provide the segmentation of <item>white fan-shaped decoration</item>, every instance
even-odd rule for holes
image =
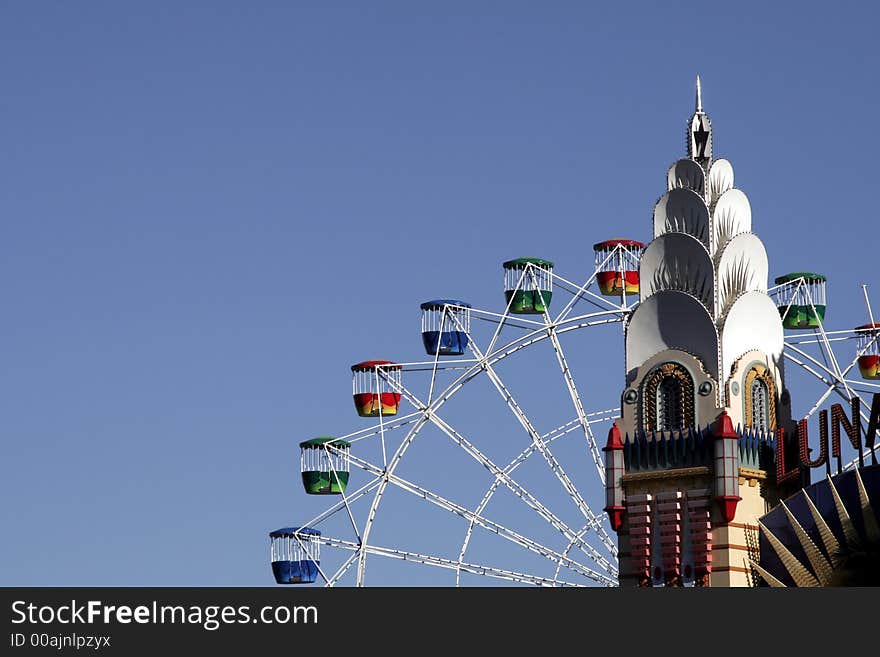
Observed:
[[[707,180],[708,192],[708,196],[710,205],[714,205],[723,193],[734,187],[734,172],[731,163],[725,159],[721,158],[714,161],[710,167]]]
[[[754,233],[744,233],[734,237],[726,243],[718,259],[717,289],[718,293],[718,316],[723,316],[728,304],[744,292],[755,291],[766,293],[769,269],[766,251],[760,239]]]
[[[684,188],[692,190],[703,196],[705,192],[705,174],[702,167],[696,162],[690,159],[680,159],[669,168],[667,174],[667,189],[672,190],[678,188]]]
[[[752,221],[750,204],[745,194],[740,189],[730,189],[721,195],[714,209],[712,217],[713,245],[713,254],[717,254],[729,240],[739,234],[751,231]]]
[[[695,237],[709,249],[709,211],[703,198],[691,189],[678,188],[669,191],[660,198],[654,209],[654,237],[671,232],[679,232],[686,233]]]
[[[640,300],[643,301],[657,292],[664,290],[675,290],[687,292],[700,300],[710,312],[714,310],[714,269],[712,260],[705,246],[695,238],[685,233],[667,233],[653,240],[644,251],[640,260]]]
[[[660,291],[639,304],[631,315],[626,331],[626,365],[628,378],[643,364],[654,355],[668,349],[679,349],[690,353],[699,358],[708,372],[717,380],[718,354],[718,340],[716,328],[706,308],[695,298],[686,293],[677,291]]]
[[[720,331],[722,352],[722,383],[730,376],[737,360],[748,351],[755,350],[763,353],[774,362],[779,362],[783,348],[783,329],[779,312],[770,297],[765,292],[751,291],[743,294],[734,301],[727,313]]]

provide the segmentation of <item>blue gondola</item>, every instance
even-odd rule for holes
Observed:
[[[440,355],[464,355],[468,345],[468,333],[470,329],[470,304],[458,300],[444,299],[440,299],[425,302],[420,305],[422,312],[422,339],[427,354],[431,356]]]
[[[320,539],[321,532],[307,527],[287,527],[270,532],[272,569],[277,584],[306,584],[315,582],[318,575]]]

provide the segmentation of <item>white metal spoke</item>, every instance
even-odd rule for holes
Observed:
[[[378,548],[374,546],[368,546],[368,550],[374,554],[411,561],[415,561],[422,564],[450,570],[462,570],[470,574],[484,576],[538,586],[559,586],[580,587],[584,585],[569,582],[554,580],[545,577],[493,567],[481,564],[463,563],[445,558],[388,548]]]
[[[489,343],[488,351],[492,351],[495,344],[498,339],[503,328],[510,314],[510,310],[514,300],[516,291],[521,290],[526,274],[530,265],[528,265],[521,274],[512,294],[507,302],[503,315],[499,321],[496,329]]]
[[[364,585],[367,555],[373,553],[368,539],[388,483],[401,484],[394,471],[421,430],[430,421],[491,473],[570,542],[576,533],[553,514],[530,493],[506,474],[459,433],[436,415],[436,411],[469,382],[495,364],[548,337],[545,324],[522,320],[527,332],[496,350],[491,349],[480,359],[462,359],[439,361],[436,355],[432,361],[399,364],[402,371],[429,371],[432,377],[433,395],[428,405],[408,397],[417,407],[416,412],[388,421],[380,409],[379,424],[339,437],[351,443],[377,436],[385,443],[385,434],[392,429],[407,428],[407,433],[396,449],[383,455],[386,467],[373,466],[370,471],[376,477],[356,492],[344,495],[343,499],[309,521],[308,525],[318,524],[345,509],[350,521],[355,517],[350,504],[373,492],[373,498],[356,547],[356,557],[331,577],[322,576],[331,586],[357,562],[357,586]],[[608,575],[591,570],[548,548],[482,518],[463,508],[457,508],[444,498],[435,494],[431,497],[434,503],[447,503],[447,508],[464,513],[468,520],[494,533],[504,534],[511,539],[516,538],[523,547],[544,556],[555,564],[562,558],[568,568],[607,585],[615,585],[617,581]],[[619,311],[604,310],[564,320],[556,325],[556,334],[619,321],[623,316]],[[615,566],[589,543],[577,540],[577,548],[608,573],[616,574]],[[600,540],[613,556],[617,547],[611,542],[598,517],[594,515],[594,525]],[[441,370],[459,371],[458,376],[437,394],[437,373]],[[493,337],[493,347],[504,324],[513,325],[509,320],[509,313],[505,312]],[[381,377],[393,388],[398,387],[393,377]],[[535,447],[540,450],[544,442],[539,435]],[[449,560],[450,567],[457,568],[460,561]],[[583,420],[579,418],[567,424],[582,425]],[[563,425],[554,432],[567,432],[569,428]],[[476,344],[468,331],[469,343]],[[352,524],[357,535],[357,521]],[[377,377],[383,374],[378,366]],[[377,394],[381,394],[377,380]],[[562,476],[568,478],[559,466]]]
[[[442,344],[442,340],[438,337],[436,351],[434,355],[434,361],[431,369],[430,382],[428,394],[428,400],[429,404],[433,396],[440,359],[440,353]],[[443,327],[444,329],[447,313],[445,305],[441,312],[439,328],[440,330],[440,337],[442,337]],[[454,315],[450,313],[450,317],[454,317]]]
[[[617,322],[624,328],[642,296],[631,294],[644,245],[636,241],[615,239],[595,244],[594,268],[581,284],[555,273],[553,263],[535,258],[521,258],[503,263],[506,300],[502,313],[477,309],[463,302],[432,301],[422,304],[422,331],[429,358],[409,363],[370,362],[355,367],[356,401],[379,401],[369,412],[359,406],[359,413],[374,416],[375,425],[336,439],[348,441],[338,450],[332,442],[310,441],[303,448],[302,469],[306,480],[320,472],[320,481],[326,482],[329,468],[330,490],[306,484],[307,492],[339,492],[328,508],[303,526],[303,534],[281,532],[291,559],[293,539],[299,545],[296,560],[312,558],[319,574],[329,588],[354,578],[357,586],[365,585],[367,556],[404,561],[455,573],[455,585],[461,584],[462,573],[536,586],[618,585],[617,539],[603,511],[596,513],[586,500],[592,497],[606,481],[605,459],[593,424],[612,421],[623,409],[586,413],[593,391],[589,371],[575,376],[579,352],[572,341],[562,348],[563,333]],[[803,406],[812,405],[804,418],[813,418],[824,404],[840,399],[851,402],[860,429],[852,434],[860,455],[845,466],[848,470],[880,448],[863,446],[854,437],[867,434],[871,392],[880,390],[880,381],[858,381],[858,364],[866,377],[872,377],[880,331],[875,324],[866,285],[862,285],[871,324],[860,330],[826,331],[824,317],[827,301],[825,276],[798,272],[778,278],[784,284],[767,289],[787,326],[816,327],[809,332],[784,333],[782,359],[774,359],[776,377],[791,383],[784,370],[785,360],[806,372],[798,377],[814,394],[796,393]],[[371,535],[384,543],[379,533],[371,534],[379,513],[386,493],[392,494],[385,507],[402,500],[402,510],[416,497],[416,509],[431,508],[430,517],[461,525],[462,518],[467,526],[457,559],[437,554],[453,551],[437,547],[431,536],[409,535],[414,543],[390,546],[371,544]],[[490,399],[489,408],[499,414],[510,413],[529,439],[514,435],[514,441],[481,442],[480,437],[452,426],[443,407],[469,383],[484,375],[508,410]],[[544,418],[537,415],[566,401],[555,396],[556,405],[537,405],[517,384],[504,364],[509,357],[548,339],[574,410],[574,418]],[[447,493],[437,492],[397,474],[407,475],[406,455],[415,461],[422,446],[409,450],[429,423],[444,436],[426,436],[423,444],[463,451],[466,468],[459,476],[478,471],[470,483],[481,485],[484,469],[490,476],[477,491],[484,491],[476,508],[470,500],[467,507],[449,498],[464,495],[445,476],[409,475]],[[723,240],[735,233],[737,217],[733,217],[729,231],[711,231],[707,243],[713,256],[716,291],[711,310],[720,313],[718,280],[728,274],[731,284],[748,290],[747,277],[759,269],[760,258],[753,263],[732,260],[726,275],[718,260]],[[751,390],[755,422],[773,406],[763,383]],[[319,547],[340,549],[341,558],[324,562],[324,569],[337,568],[330,577],[321,569]],[[668,187],[691,186],[685,171],[671,168]],[[464,335],[473,358],[445,358],[467,350],[448,347]],[[369,482],[352,492],[349,475],[361,469]],[[571,436],[567,444],[552,444],[577,431],[582,432],[589,458],[585,457],[579,436]],[[400,398],[415,407],[414,413],[398,416]],[[479,448],[493,454],[496,449],[504,455],[499,465]],[[504,416],[493,430],[514,426]],[[699,77],[697,81],[697,114],[702,112]],[[306,525],[320,525],[330,532],[306,531]],[[367,449],[351,450],[352,443],[366,440]],[[271,546],[273,562],[278,556],[274,531]],[[470,332],[475,321],[480,320],[477,340]],[[503,491],[508,490],[531,511],[527,511]],[[418,386],[410,384],[409,373],[418,374]],[[760,336],[753,336],[755,349],[762,351]],[[736,334],[735,322],[720,328]],[[556,294],[553,314],[547,296]],[[543,463],[527,463],[539,453]],[[455,325],[460,334],[443,335]],[[729,393],[715,391],[723,403]],[[849,340],[857,340],[857,349],[848,348]],[[464,409],[466,417],[474,418],[473,409]],[[508,451],[519,452],[508,464]],[[722,171],[719,180],[726,179],[730,171]],[[484,547],[497,548],[477,556]],[[750,255],[754,249],[743,247],[743,254]],[[496,565],[480,563],[484,560],[500,562]],[[730,206],[734,215],[741,203]],[[502,559],[512,553],[512,563]],[[360,502],[371,496],[370,505]]]
[[[621,310],[621,307],[606,298],[595,293],[583,286],[579,286],[575,283],[567,280],[553,273],[554,289],[561,289],[571,295],[573,301],[577,302],[584,301],[597,308],[606,309],[611,308]],[[592,277],[585,285],[588,285],[594,281]]]
[[[605,486],[605,479],[604,460],[588,422],[578,390],[564,354],[562,347],[554,326],[550,324],[550,319],[545,310],[545,318],[548,323],[548,334],[571,399],[581,424],[585,439],[602,485]]]
[[[796,347],[791,347],[791,350],[795,352],[821,369],[837,382],[830,381],[814,370],[807,364],[795,358],[789,353],[783,354],[789,359],[799,365],[806,371],[812,374],[821,380],[828,388],[820,397],[809,411],[805,417],[809,418],[834,391],[847,401],[851,401],[855,396],[852,390],[849,386],[843,384],[844,380],[840,378],[832,371],[802,350]],[[850,370],[858,360],[855,360],[845,369],[844,374]],[[869,420],[863,410],[860,414],[866,423]],[[844,387],[846,394],[839,389],[838,383]]]
[[[859,380],[845,379],[852,386],[855,391],[859,392],[863,392],[867,394],[871,394],[880,388],[880,384],[874,383],[870,381],[863,381]],[[862,387],[863,389],[857,391],[857,387]],[[869,390],[868,388],[876,389],[874,390]]]
[[[795,344],[818,344],[820,339],[815,332],[801,332],[789,334],[785,337],[784,341],[786,345]],[[825,332],[828,342],[834,342],[856,340],[857,338],[853,330],[834,330]]]
[[[577,429],[580,424],[580,419],[575,419],[553,430],[542,436],[546,442],[550,443]],[[500,485],[504,480],[497,475],[474,512],[477,516],[481,515]],[[504,468],[503,472],[508,475],[518,468],[535,450],[534,444],[530,444],[512,461]],[[460,552],[459,559],[463,560],[469,545],[474,525],[474,520],[470,521]],[[585,544],[588,548],[592,547],[582,541],[583,532],[577,535],[571,535],[566,532],[570,545],[577,545],[583,553]],[[605,415],[610,411],[600,411],[589,415],[599,417],[596,421],[605,421]],[[613,576],[617,576],[617,570],[613,565],[610,569],[606,567],[606,571]],[[588,556],[593,557],[592,552],[584,552]],[[593,528],[588,523],[587,528]]]
[[[608,306],[618,308],[617,304],[614,304],[604,297],[589,293],[588,288],[595,280],[601,268],[607,264],[614,256],[618,249],[615,249],[596,267],[590,277],[580,287],[573,283],[554,273],[554,280],[558,280],[576,288],[576,292],[572,293],[572,297],[556,317],[553,323],[557,323],[565,318],[574,307],[580,299],[585,299],[600,307],[593,299],[588,299],[583,295],[588,294],[592,297],[604,303]],[[623,306],[624,311],[627,306]]]
[[[385,424],[381,427],[377,424],[370,427],[337,437],[338,440],[344,440],[353,444],[370,437],[381,435],[382,430],[389,431],[406,426],[415,422],[421,417],[421,413],[415,412],[396,418],[396,422]]]
[[[293,536],[303,553],[308,556],[316,568],[318,573],[325,582],[329,582],[330,580],[318,562],[314,557],[312,550],[303,542],[298,533],[294,533]],[[310,537],[311,540],[314,537]]]
[[[471,346],[478,359],[483,365],[484,370],[511,411],[531,438],[537,449],[580,511],[589,523],[593,523],[596,532],[600,539],[614,555],[616,547],[614,542],[601,525],[601,521],[590,508],[555,457],[549,450],[541,437],[516,400],[503,383],[489,362],[482,355],[476,345]]]
[[[408,432],[395,452],[390,463],[385,469],[385,474],[380,482],[370,507],[362,535],[362,545],[366,545],[383,495],[388,483],[388,476],[396,467],[420,431],[427,423],[431,419],[431,415],[420,402],[415,405],[423,410],[423,415]],[[477,376],[480,370],[476,366],[472,366],[446,389],[433,404],[434,408],[441,406],[458,390],[468,381]],[[357,586],[363,586],[365,577],[366,559],[367,552],[362,549],[359,554],[357,576]]]
[[[337,487],[339,488],[341,497],[351,523],[352,528],[360,544],[361,537],[347,498],[345,492],[345,486],[343,486],[333,462],[332,455],[328,443],[324,443],[323,448],[326,454],[330,469],[331,475],[336,482]],[[333,451],[343,455],[343,451],[334,447]]]
[[[423,416],[409,431],[393,455],[391,464],[384,469],[384,473],[370,507],[362,536],[361,548],[367,544],[378,507],[388,483],[388,477],[418,433],[427,423],[427,419]],[[361,549],[358,560],[357,581],[357,586],[363,586],[365,574],[366,560],[366,551]]]
[[[599,478],[603,486],[605,485],[605,477],[604,460],[586,416],[579,393],[569,366],[563,352],[562,347],[553,327],[548,329],[558,363],[582,427],[585,439],[596,469]]]
[[[376,394],[378,402],[379,416],[379,428],[381,444],[383,458],[383,462],[387,468],[387,457],[385,436],[384,417],[382,395],[382,388],[380,380],[380,367],[375,367],[375,376]]]
[[[326,583],[326,587],[333,587],[348,571],[357,559],[359,552],[356,550],[349,556]]]
[[[804,419],[811,417],[831,394],[832,392],[836,392],[845,399],[844,395],[840,392],[835,383],[826,379],[824,375],[818,372],[805,362],[797,358],[788,352],[784,352],[784,357],[798,365],[805,371],[812,375],[826,385],[827,389],[813,405],[805,415]],[[825,368],[820,365],[819,367],[824,370]]]
[[[389,483],[426,501],[469,521],[474,522],[486,530],[518,545],[532,552],[555,562],[560,559],[572,570],[584,576],[600,583],[607,583],[613,580],[607,575],[596,571],[583,565],[560,553],[501,524],[484,517],[424,487],[393,474],[388,476]],[[361,467],[367,468],[376,467],[364,462]]]
[[[835,378],[845,387],[848,393],[852,396],[852,392],[843,377],[846,373],[841,371],[835,355],[829,343],[828,337],[825,332],[824,323],[820,318],[818,329],[821,335],[822,344],[826,354],[831,361]],[[816,309],[808,286],[805,285],[805,291],[811,308],[814,315],[818,318],[819,314]],[[851,364],[847,371],[853,366]],[[854,366],[856,361],[852,361]]]
[[[481,564],[465,563],[462,568],[471,574],[490,577],[539,586],[567,586],[578,587],[583,585],[567,582],[555,582],[551,579],[531,574],[508,570]],[[456,570],[459,562],[442,557],[393,548],[371,545],[362,549],[374,555],[397,559],[450,570]],[[315,538],[319,542],[330,547],[351,550],[362,550],[360,546],[352,542],[323,535]]]
[[[865,448],[862,452],[862,460],[864,460],[871,457],[872,452],[876,454],[880,454],[880,441],[871,449]],[[859,457],[855,457],[855,458],[845,465],[843,468],[844,471],[849,470],[859,465],[860,462]]]
[[[587,417],[575,383],[554,326],[550,324],[549,316],[545,310],[544,315],[549,337],[553,346],[558,362],[584,434],[600,480],[604,487],[605,481],[604,463],[601,452],[598,447]],[[455,319],[456,329],[464,332],[464,328],[456,317]],[[473,338],[469,334],[469,344],[475,345]],[[480,358],[478,349],[471,347],[475,354]]]
[[[472,319],[475,314],[476,318],[496,324],[504,322],[506,326],[530,330],[543,326],[542,322],[540,322],[523,317],[518,317],[515,321],[511,321],[509,314],[499,313],[478,308],[471,307]],[[519,325],[517,322],[523,322]]]
[[[557,360],[583,430],[586,441],[592,457],[600,480],[604,487],[605,481],[604,462],[600,451],[597,445],[588,421],[575,383],[553,324],[545,307],[543,315],[547,329],[547,334],[553,347]],[[477,348],[474,340],[470,338],[469,343],[478,361],[485,361],[482,352]],[[534,286],[537,289],[538,284],[533,272],[531,274]],[[459,330],[463,329],[460,323],[455,319]],[[591,279],[595,278],[595,273]]]
[[[461,448],[493,474],[496,478],[500,478],[507,487],[552,526],[570,539],[574,532],[568,525],[563,522],[527,490],[519,484],[459,432],[428,408],[404,386],[400,385],[402,393],[413,404],[423,408],[430,421],[454,441]],[[616,545],[609,538],[601,524],[602,519],[594,516],[592,524],[599,538],[612,555],[616,555]],[[585,543],[582,548],[589,557],[610,572],[614,570],[614,566],[591,545]]]
[[[303,526],[312,527],[324,521],[336,513],[345,508],[346,503],[340,500],[316,516],[303,523]],[[363,497],[372,491],[379,485],[380,479],[376,477],[356,491],[348,496],[347,499],[349,504]]]
[[[563,522],[527,490],[512,478],[457,431],[440,418],[431,413],[431,421],[460,447],[504,484],[515,495],[536,512],[546,521],[566,537],[570,538],[575,532]],[[615,571],[614,566],[590,544],[583,544],[582,549],[586,555],[609,572]],[[610,550],[612,554],[616,554],[616,546],[612,546]]]
[[[580,539],[590,529],[589,525],[585,525],[567,545],[562,553],[566,558],[576,543],[575,539]],[[563,559],[558,561],[554,575],[554,581],[558,579],[563,565]]]

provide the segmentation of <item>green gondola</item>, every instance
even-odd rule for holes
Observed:
[[[317,437],[300,443],[302,480],[306,493],[318,495],[340,494],[345,491],[349,478],[349,452],[351,445],[346,441],[330,437]]]
[[[776,301],[784,327],[788,329],[801,329],[818,328],[824,321],[826,309],[826,284],[827,280],[824,275],[808,272],[795,272],[775,278],[775,283],[780,287],[776,293]]]
[[[552,262],[538,258],[524,257],[503,262],[505,291],[505,301],[509,306],[511,313],[522,314],[542,314],[548,310],[552,297],[552,271],[554,266]]]

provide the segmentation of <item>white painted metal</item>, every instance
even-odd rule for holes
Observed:
[[[371,554],[385,557],[410,561],[424,565],[453,570],[460,568],[468,573],[539,586],[584,586],[578,583],[558,582],[552,579],[493,567],[487,565],[467,563],[462,564],[442,557],[375,545],[364,547],[346,540],[322,535],[316,539],[324,545],[345,550],[364,551]]]
[[[784,342],[782,325],[778,309],[767,294],[753,291],[742,294],[731,306],[724,318],[720,333],[722,361],[722,376],[721,383],[725,382],[732,372],[734,364],[745,353],[752,350],[760,351],[776,361],[781,360]]]
[[[568,364],[560,341],[546,307],[543,314],[547,327],[548,336],[553,347],[563,378],[581,424],[585,439],[596,469],[597,476],[604,487],[605,481],[604,458],[586,418],[586,413],[571,370]],[[479,357],[478,348],[474,348],[475,354]]]
[[[710,313],[714,311],[714,265],[707,249],[700,241],[690,235],[682,233],[668,233],[655,238],[645,249],[640,260],[640,297],[641,301],[662,290],[675,290],[685,292],[699,299]]]
[[[715,326],[709,312],[698,299],[684,292],[667,290],[656,293],[643,302],[634,310],[626,327],[626,367],[628,376],[651,357],[667,349],[680,349],[688,352],[700,359],[707,372],[716,380],[718,376],[718,337]],[[686,317],[689,321],[680,321]]]
[[[721,195],[714,207],[712,214],[712,233],[711,242],[713,255],[722,249],[725,243],[737,235],[752,231],[752,217],[750,204],[745,194],[741,190],[733,188],[728,190]]]
[[[734,187],[734,171],[730,162],[722,157],[713,161],[709,169],[707,180],[707,195],[710,207],[714,207],[721,195]]]
[[[542,437],[548,444],[577,429],[581,419],[576,419],[558,427]],[[601,423],[606,424],[616,418],[620,410],[616,408],[588,414],[590,423]],[[525,462],[535,449],[535,445],[533,444],[527,447],[512,461],[504,468],[504,472],[509,474]],[[502,478],[496,478],[486,493],[474,513],[479,516],[491,500],[502,482]],[[570,539],[564,554],[566,558],[572,547],[579,546],[583,535],[591,530],[595,531],[596,523],[588,523],[583,529]],[[463,560],[473,532],[474,522],[471,521],[462,546],[459,558]],[[557,576],[559,568],[564,564],[561,560],[557,565]]]
[[[744,233],[734,237],[723,246],[718,256],[717,281],[717,300],[716,317],[723,317],[730,303],[743,293],[753,291],[766,293],[769,267],[767,255],[763,244],[757,236],[751,233]]]
[[[678,188],[684,188],[689,189],[703,196],[705,192],[705,186],[706,178],[704,170],[698,163],[693,160],[685,158],[679,160],[669,167],[667,174],[667,191]]]
[[[461,505],[457,504],[430,490],[395,475],[390,475],[389,480],[391,484],[432,504],[448,511],[481,527],[534,553],[554,561],[562,558],[566,567],[597,582],[609,584],[613,581],[610,576],[583,565],[529,538]],[[356,459],[356,465],[371,473],[375,473],[379,468],[362,459]],[[556,519],[555,521],[563,527],[565,536],[575,537],[575,532]],[[607,561],[598,563],[604,568],[609,568]],[[616,570],[612,568],[608,571],[616,575]],[[588,544],[582,542],[577,546],[582,547]],[[584,554],[593,558],[588,552]]]
[[[625,323],[626,366],[628,374],[658,352],[679,348],[698,357],[715,380],[728,376],[735,360],[747,351],[758,349],[780,364],[783,357],[809,374],[823,389],[806,416],[812,415],[833,393],[844,399],[880,385],[848,379],[860,352],[844,368],[831,347],[857,338],[853,331],[817,331],[792,334],[784,344],[779,313],[767,294],[767,256],[759,239],[751,233],[751,211],[745,195],[734,187],[733,167],[725,159],[711,160],[711,135],[703,165],[688,159],[678,160],[667,172],[667,191],[654,208],[654,241],[642,254],[640,303],[624,294],[614,301],[592,291],[597,271],[625,265],[617,249],[597,258],[596,268],[583,284],[573,283],[555,272],[531,265],[505,272],[505,289],[550,289],[572,295],[561,307],[558,294],[553,302],[559,313],[530,317],[510,314],[510,304],[501,313],[473,308],[469,315],[477,323],[495,325],[486,344],[447,308],[438,315],[442,326],[451,323],[468,334],[472,357],[401,363],[399,370],[376,369],[365,374],[363,384],[398,392],[416,411],[405,415],[378,418],[378,424],[339,437],[353,444],[348,462],[367,474],[368,482],[356,490],[346,492],[304,526],[320,525],[339,515],[350,525],[353,541],[322,533],[320,543],[347,553],[332,576],[319,571],[328,586],[336,585],[357,564],[355,583],[364,586],[368,556],[400,559],[455,572],[457,585],[463,573],[540,586],[617,583],[616,547],[603,514],[594,512],[551,446],[579,429],[587,440],[580,468],[592,465],[600,482],[605,472],[592,425],[612,419],[619,409],[589,414],[558,336],[614,322]],[[371,543],[371,532],[390,486],[465,520],[466,528],[457,559]],[[473,510],[396,472],[424,428],[432,426],[490,475],[487,491]],[[542,435],[517,398],[499,374],[498,364],[545,340],[550,342],[576,416]],[[445,405],[471,382],[485,376],[528,437],[520,452],[502,468],[442,415]],[[484,531],[545,560],[553,574],[526,573],[468,559],[473,536]],[[570,523],[512,475],[536,453],[586,522]],[[526,511],[522,518],[541,523],[543,534],[562,541],[539,540],[487,516],[488,505],[501,488],[515,495]],[[383,445],[381,464],[374,464],[356,451],[375,440]],[[802,294],[810,303],[824,303],[808,287],[795,283],[780,292]],[[702,106],[698,81],[696,122],[688,126],[712,130]],[[425,395],[415,393],[412,374],[427,382]],[[575,316],[573,311],[582,301],[599,310]],[[405,385],[400,373],[410,373]]]
[[[695,109],[695,113],[703,113],[702,100],[702,89],[700,75],[696,75],[696,86]]]
[[[689,189],[679,188],[669,191],[660,198],[654,208],[654,237],[671,232],[681,232],[689,234],[697,238],[709,249],[710,243],[710,217],[709,210],[702,196]]]
[[[624,298],[619,306],[589,290],[595,279],[595,271],[583,286],[560,279],[562,289],[570,290],[574,296],[555,320],[545,313],[541,322],[509,314],[509,308],[502,315],[472,308],[472,318],[497,323],[489,348],[483,351],[472,332],[466,330],[475,357],[399,363],[394,377],[384,377],[384,370],[377,367],[369,384],[395,390],[417,411],[393,418],[378,418],[378,425],[339,437],[353,444],[348,460],[374,478],[366,486],[348,495],[308,522],[308,526],[319,524],[342,511],[352,523],[354,551],[326,581],[332,587],[357,564],[356,584],[364,585],[368,555],[392,556],[371,544],[370,535],[388,485],[396,487],[455,514],[469,522],[459,557],[444,561],[444,567],[453,563],[457,574],[474,570],[465,555],[475,528],[495,534],[535,554],[543,555],[557,572],[554,576],[515,575],[514,580],[545,584],[564,584],[557,569],[561,568],[590,582],[608,585],[616,584],[616,542],[607,531],[604,514],[594,512],[571,480],[561,462],[550,451],[549,443],[579,428],[583,431],[596,474],[603,473],[600,450],[589,426],[600,419],[608,422],[611,412],[598,415],[586,412],[575,379],[558,336],[566,333],[623,320],[630,314]],[[399,477],[396,472],[409,447],[427,425],[434,425],[494,477],[478,511],[472,511],[436,492]],[[499,467],[454,427],[440,417],[440,409],[470,381],[486,375],[531,440],[529,444],[507,468]],[[542,436],[497,372],[494,365],[544,340],[550,340],[577,417]],[[510,476],[513,470],[537,451],[586,521],[586,530],[574,531],[533,494]],[[543,522],[558,531],[568,548],[565,554],[485,517],[485,506],[500,486],[510,491]],[[387,442],[388,452],[381,465],[372,465],[355,453],[358,441],[377,439]],[[424,401],[400,382],[402,372],[428,374],[428,395]],[[573,317],[571,311],[579,299],[608,309]],[[355,526],[358,515],[355,505],[373,496],[362,525]],[[516,328],[524,333],[500,346],[496,346],[505,328]],[[586,556],[596,566],[589,568],[571,559],[571,548]],[[535,284],[527,266],[518,284],[528,287]],[[455,378],[444,388],[440,386],[438,376],[443,372]],[[388,440],[391,431],[404,432],[399,442]],[[483,572],[487,576],[503,575],[502,568]],[[426,566],[441,563],[433,559]],[[456,329],[471,328],[457,324]]]

